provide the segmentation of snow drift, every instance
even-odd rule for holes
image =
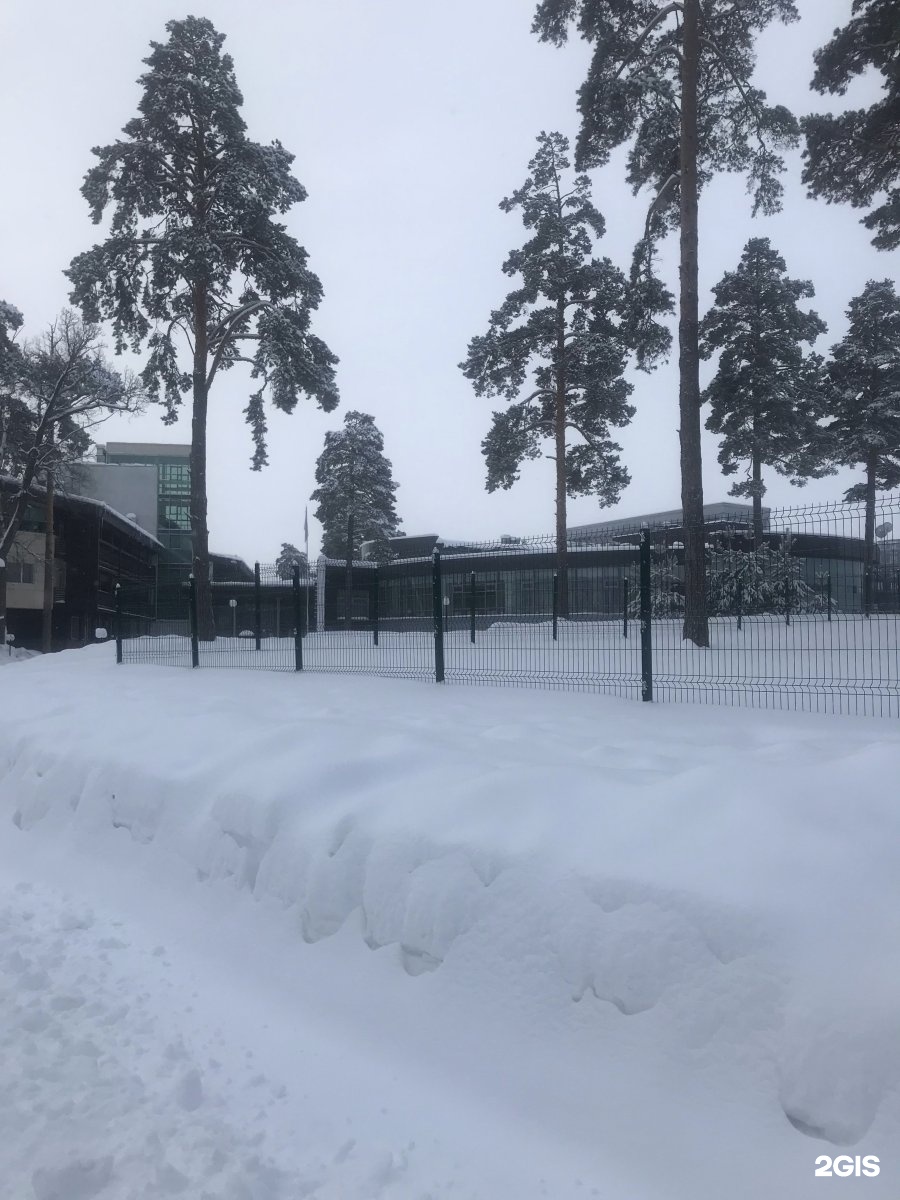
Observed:
[[[138,872],[148,895],[177,897],[186,924],[204,905],[285,931],[284,951],[299,964],[329,962],[334,976],[308,995],[349,1038],[381,1042],[436,1080],[486,1103],[499,1125],[519,1128],[543,1164],[581,1164],[551,1185],[510,1165],[488,1188],[466,1149],[459,1194],[516,1196],[605,1194],[640,1198],[819,1194],[812,1163],[821,1152],[882,1155],[879,1179],[845,1179],[841,1194],[895,1195],[898,1173],[888,1154],[900,1135],[900,874],[897,869],[899,732],[879,721],[639,705],[594,697],[457,688],[352,677],[253,675],[114,666],[110,646],[17,664],[0,682],[0,811],[7,859],[49,847],[75,881],[94,870],[105,883]],[[445,1195],[423,1176],[419,1192],[389,1181],[371,1196]],[[235,972],[252,976],[259,951],[248,936]],[[102,1182],[89,1195],[130,1195]]]

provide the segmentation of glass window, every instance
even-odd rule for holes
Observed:
[[[159,492],[161,496],[170,495],[183,495],[190,492],[190,468],[188,464],[164,464],[159,467]]]
[[[7,564],[7,582],[11,584],[34,584],[34,564],[30,563],[14,562],[12,561]]]
[[[162,522],[165,528],[190,530],[190,513],[189,506],[185,504],[166,503],[162,507]]]
[[[499,578],[489,579],[476,579],[474,592],[475,612],[501,614],[505,611],[504,584]],[[450,592],[451,608],[454,613],[469,612],[472,598],[471,584],[467,582],[452,582]]]

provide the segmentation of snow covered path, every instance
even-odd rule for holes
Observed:
[[[0,1026],[4,1031],[0,1103],[0,1196],[44,1200],[186,1196],[212,1200],[356,1200],[598,1195],[590,1180],[597,1165],[574,1148],[523,1145],[523,1126],[468,1092],[427,1079],[422,1062],[409,1063],[409,1039],[415,1038],[416,1008],[397,995],[394,961],[369,974],[346,962],[348,945],[330,945],[309,979],[308,966],[284,961],[291,942],[271,933],[277,914],[246,914],[218,890],[187,919],[158,892],[130,892],[119,870],[102,871],[93,885],[85,886],[85,864],[27,852],[3,857],[0,896]],[[354,1023],[334,1025],[321,994],[323,989],[356,1013]],[[83,900],[110,890],[118,896],[114,916]],[[30,882],[36,876],[72,882],[77,890]],[[385,1012],[395,998],[406,1015],[401,1023]],[[396,1045],[380,1051],[377,1035],[390,1031]],[[153,942],[161,929],[171,935],[170,945]],[[438,1029],[426,1021],[426,1042]],[[616,1177],[611,1163],[602,1178]]]
[[[900,902],[898,780],[900,731],[882,721],[643,706],[599,698],[490,689],[465,691],[397,681],[115,667],[105,647],[16,664],[0,679],[0,997],[0,1197],[4,1200],[214,1200],[583,1200],[748,1200],[817,1197],[830,1185],[846,1197],[895,1197],[900,1189]],[[824,1184],[812,1175],[816,1156],[842,1153],[880,1156],[881,1175]]]
[[[347,1063],[346,1048],[323,1045],[320,1028],[314,1034],[297,1021],[286,1020],[275,1036],[296,1042],[287,1057],[307,1060],[307,1069],[292,1078],[295,1095],[285,1086],[283,1060],[274,1079],[258,1067],[256,1047],[272,1026],[224,1030],[207,1022],[216,1005],[204,984],[174,968],[165,947],[142,945],[141,930],[65,900],[57,891],[23,882],[4,890],[0,911],[0,959],[2,963],[3,1088],[0,1099],[2,1195],[43,1200],[85,1200],[93,1196],[270,1198],[295,1197],[463,1196],[476,1194],[453,1182],[460,1163],[430,1135],[418,1151],[414,1140],[397,1141],[387,1108],[380,1104],[362,1127],[349,1115],[339,1121],[327,1077],[351,1068],[356,1084],[365,1084],[366,1062]]]

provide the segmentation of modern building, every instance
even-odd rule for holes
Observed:
[[[442,607],[448,620],[465,620],[474,608],[479,623],[502,618],[527,621],[546,616],[552,609],[555,539],[504,536],[490,543],[428,535],[390,538],[392,560],[377,568],[368,556],[372,546],[363,544],[360,561],[353,566],[353,622],[371,621],[376,612],[384,628],[434,619],[430,557],[436,546],[441,548],[443,583]],[[570,616],[610,617],[622,612],[627,597],[636,595],[639,544],[642,528],[647,527],[655,552],[664,554],[673,599],[683,590],[683,516],[680,508],[570,527],[567,580]],[[798,597],[823,605],[828,594],[839,612],[861,612],[864,602],[864,546],[860,528],[840,514],[830,519],[828,509],[773,516],[769,508],[762,509],[765,545],[774,550],[786,550],[797,563]],[[704,506],[705,528],[711,553],[753,551],[752,505],[724,501]],[[319,628],[340,628],[346,611],[346,573],[342,563],[320,560]],[[881,542],[877,548],[873,596],[879,611],[895,611],[900,603],[900,572],[892,568],[893,543]]]
[[[179,586],[189,571],[192,558],[190,510],[191,471],[190,466],[190,444],[108,442],[96,447],[97,462],[81,463],[72,468],[70,488],[78,494],[97,498],[132,516],[135,521],[154,535],[160,543],[159,580],[161,587]],[[239,556],[210,551],[211,578],[215,581],[252,579],[254,573]]]
[[[70,465],[57,479],[54,513],[55,542],[53,648],[81,645],[92,639],[96,624],[112,626],[117,582],[133,627],[145,622],[147,628],[184,608],[187,577],[191,568],[190,504],[190,447],[184,444],[111,442],[96,447],[96,459]],[[45,492],[37,487],[7,567],[9,628],[19,645],[40,647],[44,586],[45,528]],[[213,583],[253,582],[253,569],[237,555],[210,553],[210,572]]]
[[[191,558],[190,490],[191,486],[190,461],[190,446],[186,444],[110,442],[97,446],[97,463],[109,466],[148,467],[156,470],[156,516],[154,532],[163,547],[162,563],[189,563]],[[139,490],[143,485],[139,483],[140,473],[131,472],[135,489]],[[93,483],[101,483],[101,478],[94,478]]]
[[[160,542],[129,516],[96,499],[57,493],[53,505],[54,534],[52,647],[57,650],[91,643],[99,626],[113,631],[116,606],[115,585],[122,583],[131,610],[144,616],[153,609]],[[16,645],[34,649],[41,648],[46,550],[46,492],[34,486],[33,501],[29,503],[7,564],[7,623]],[[18,482],[0,476],[0,488],[13,492]]]

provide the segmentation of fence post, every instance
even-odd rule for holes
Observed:
[[[743,579],[739,577],[736,582],[736,602],[737,624],[737,630],[742,631],[742,614],[743,586]]]
[[[116,647],[116,660],[117,664],[121,664],[123,660],[123,625],[122,610],[121,585],[117,582],[115,586]]]
[[[867,619],[870,617],[873,604],[873,586],[872,588],[873,578],[872,569],[871,565],[864,566],[864,615]]]
[[[554,641],[558,641],[558,618],[559,596],[559,582],[558,573],[554,572],[552,579],[552,636]]]
[[[378,627],[379,615],[379,571],[376,565],[374,572],[373,602],[372,606],[373,626],[373,645],[377,647],[379,644],[379,631]]]
[[[626,640],[628,637],[628,622],[629,590],[629,581],[626,575],[623,579],[623,635]]]
[[[830,623],[832,620],[832,608],[833,604],[832,595],[832,577],[830,571],[827,576],[827,618]]]
[[[470,642],[475,645],[476,637],[476,573],[472,572],[470,576]]]
[[[897,607],[899,613],[900,611],[900,569],[895,572],[896,585],[897,603]]]
[[[192,572],[189,577],[189,605],[190,627],[192,668],[199,668],[199,647],[196,581]]]
[[[789,573],[785,578],[785,623],[789,626],[791,622],[791,581]]]
[[[260,565],[257,561],[254,565],[254,602],[255,648],[258,652],[261,648],[261,588]]]
[[[294,625],[295,670],[299,671],[303,669],[302,650],[303,631],[302,626],[302,611],[300,587],[300,564],[294,561],[292,569],[292,590]]]
[[[433,552],[433,571],[432,575],[433,589],[433,615],[435,658],[435,678],[437,683],[444,682],[444,647],[441,561],[440,552],[436,547]]]
[[[642,701],[649,702],[653,700],[652,624],[651,567],[651,546],[648,530],[642,529],[640,535],[640,623],[641,645],[641,679]]]

